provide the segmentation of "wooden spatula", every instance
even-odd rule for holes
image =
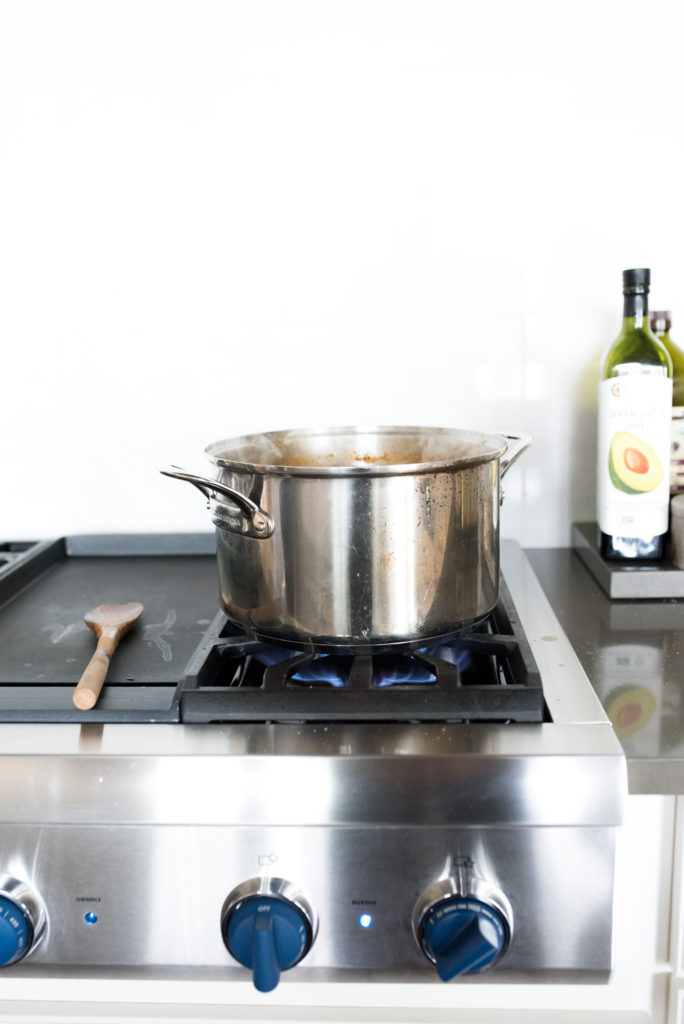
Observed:
[[[72,697],[74,705],[81,710],[89,710],[96,704],[108,670],[111,657],[114,653],[121,639],[141,617],[143,610],[143,605],[137,601],[123,604],[102,604],[89,611],[84,617],[85,624],[95,633],[98,640],[95,652],[79,681]]]

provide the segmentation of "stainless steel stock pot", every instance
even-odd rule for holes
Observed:
[[[412,647],[453,634],[488,614],[498,600],[500,479],[531,441],[528,437],[442,428],[373,426],[302,429],[251,435],[210,444],[204,451],[215,468],[215,478],[194,475],[174,467],[162,472],[193,483],[206,496],[217,532],[217,554],[221,604],[230,618],[253,636],[297,649],[365,653]]]

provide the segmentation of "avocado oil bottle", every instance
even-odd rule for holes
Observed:
[[[670,311],[651,311],[650,316],[650,327],[666,348],[672,360],[673,366],[673,402],[671,426],[670,489],[671,494],[684,493],[684,353],[670,336],[672,316]]]
[[[668,529],[670,434],[672,399],[672,361],[665,347],[651,331],[648,322],[649,269],[641,268],[623,271],[624,318],[621,332],[602,358],[599,389],[598,438],[598,518],[601,557],[610,560],[657,560],[663,557],[665,536]]]

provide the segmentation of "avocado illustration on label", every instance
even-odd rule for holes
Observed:
[[[652,692],[641,686],[627,685],[615,688],[608,696],[605,702],[605,709],[619,739],[625,739],[633,735],[649,721],[656,709],[656,699]]]
[[[664,473],[660,459],[648,445],[635,435],[625,431],[619,431],[613,437],[610,444],[609,469],[611,481],[616,488],[628,494],[646,493],[655,489],[662,482]]]

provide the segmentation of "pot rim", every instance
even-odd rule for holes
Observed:
[[[215,466],[240,472],[309,477],[354,477],[410,475],[454,470],[479,465],[501,458],[507,450],[512,435],[446,427],[402,426],[356,426],[311,427],[256,433],[212,442],[204,450],[205,455]],[[301,438],[326,437],[338,437],[346,434],[361,437],[365,435],[386,435],[388,440],[397,435],[438,435],[444,438],[452,437],[455,444],[470,445],[478,450],[466,455],[461,454],[452,458],[418,462],[402,462],[384,461],[384,456],[359,456],[359,462],[352,462],[353,454],[346,465],[307,464],[303,465],[284,462],[250,462],[224,456],[226,450],[266,441],[277,447]]]

